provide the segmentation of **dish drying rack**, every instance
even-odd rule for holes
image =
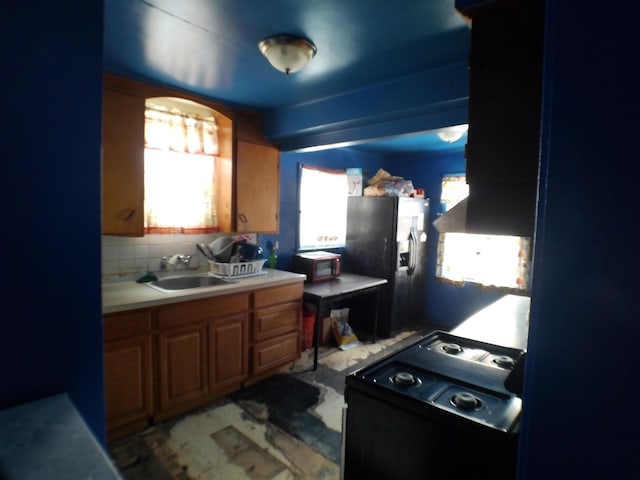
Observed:
[[[210,274],[214,276],[226,278],[231,278],[246,277],[266,274],[266,272],[262,270],[267,259],[259,259],[259,260],[225,263],[209,260],[210,270]]]

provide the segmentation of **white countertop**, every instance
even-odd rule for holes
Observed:
[[[143,284],[132,281],[108,283],[102,285],[102,312],[105,314],[178,302],[224,295],[287,284],[305,280],[306,276],[302,274],[264,268],[265,274],[241,278],[234,278],[237,282],[226,285],[180,290],[169,292],[162,292]],[[189,275],[186,273],[180,273],[176,272],[176,276]],[[200,273],[198,275],[208,275]]]
[[[0,478],[27,480],[59,479],[123,480],[121,476],[106,452],[94,437],[66,394],[60,394],[0,411]]]
[[[450,332],[451,334],[497,345],[523,350],[527,349],[529,322],[530,297],[514,295],[506,295],[471,316]]]

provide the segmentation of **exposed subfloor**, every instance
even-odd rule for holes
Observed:
[[[303,351],[301,358],[272,377],[189,413],[152,426],[144,431],[113,443],[109,447],[110,454],[126,480],[211,479],[312,479],[340,479],[341,439],[345,375],[414,341],[427,332],[408,329],[389,339],[382,339],[375,343],[366,343],[345,351],[332,347],[320,347],[317,371],[313,369],[313,348]]]

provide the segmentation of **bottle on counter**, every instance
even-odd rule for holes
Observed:
[[[277,240],[273,243],[273,244],[270,252],[268,256],[268,264],[269,268],[275,269],[276,268],[277,260],[278,254],[277,256],[277,251],[279,247],[279,244]]]

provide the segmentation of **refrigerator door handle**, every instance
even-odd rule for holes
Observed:
[[[415,229],[411,227],[409,235],[409,256],[408,275],[412,275],[416,268],[416,263],[417,243],[417,239]]]

